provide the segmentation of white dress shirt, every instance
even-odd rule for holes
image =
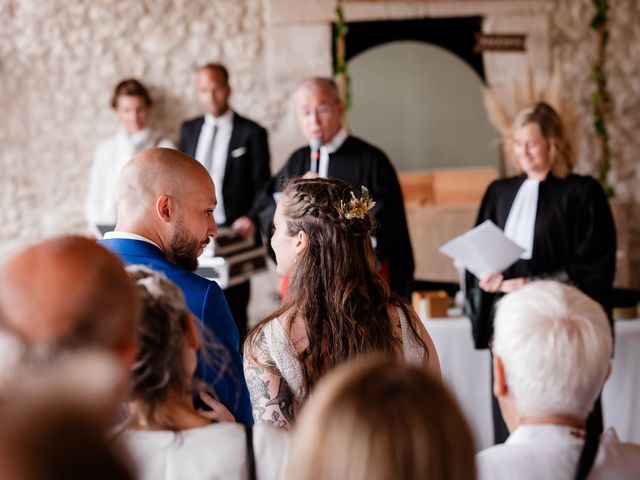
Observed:
[[[120,127],[115,135],[99,143],[95,152],[85,204],[85,216],[87,221],[92,229],[97,225],[115,225],[117,214],[115,199],[115,188],[118,175],[123,166],[137,153],[143,149],[158,146],[158,147],[175,148],[174,144],[157,133],[147,128],[141,130],[129,136],[124,127]]]
[[[506,221],[504,232],[507,237],[524,249],[519,258],[529,260],[533,257],[532,256],[534,237],[535,224],[537,212],[538,197],[540,181],[535,179],[528,179],[523,182],[518,191],[515,198]]]
[[[349,135],[346,129],[341,128],[328,143],[324,144],[320,147],[320,151],[319,168],[318,172],[320,177],[327,179],[330,160],[330,155],[340,148]]]
[[[521,425],[512,433],[504,444],[491,447],[479,452],[476,457],[479,480],[509,480],[513,479],[526,480],[573,480],[584,441],[571,426],[550,425]],[[610,427],[601,437],[599,448],[589,480],[617,479],[640,479],[640,445],[620,442],[614,430]]]
[[[226,223],[226,217],[222,189],[228,153],[229,144],[231,137],[233,125],[233,111],[230,109],[222,115],[216,118],[209,112],[205,113],[204,120],[197,143],[195,158],[202,164],[206,166],[206,157],[209,150],[213,134],[214,127],[218,127],[213,147],[213,159],[212,166],[209,172],[214,182],[217,195],[217,206],[214,212],[214,216],[216,223],[220,225]]]

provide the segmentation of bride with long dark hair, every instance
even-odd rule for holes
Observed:
[[[298,178],[290,182],[284,190],[274,216],[275,233],[270,241],[276,256],[277,274],[289,276],[289,283],[281,307],[262,321],[251,331],[245,344],[245,375],[251,396],[255,420],[287,429],[293,424],[296,413],[320,377],[347,361],[366,353],[381,352],[420,365],[440,376],[438,356],[430,337],[414,311],[403,299],[391,293],[388,286],[376,271],[375,258],[372,242],[375,227],[373,218],[369,213],[376,203],[364,188],[360,191],[339,180]]]

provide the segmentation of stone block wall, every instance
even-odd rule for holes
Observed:
[[[274,169],[281,165],[292,148],[302,142],[290,106],[290,91],[302,76],[331,73],[331,26],[335,0],[65,0],[0,0],[0,213],[0,260],[30,241],[65,232],[85,232],[82,206],[94,147],[99,140],[112,134],[118,123],[108,104],[114,83],[125,77],[136,76],[148,85],[156,102],[151,122],[175,139],[181,121],[199,112],[193,89],[193,67],[214,59],[228,64],[233,90],[232,104],[239,112],[257,120],[269,129]],[[566,85],[570,86],[583,119],[579,171],[594,173],[597,150],[591,122],[589,95],[594,88],[589,74],[596,47],[588,25],[593,11],[591,0],[519,0],[413,1],[351,0],[346,7],[347,21],[435,16],[484,15],[491,26],[509,26],[509,19],[529,18],[537,33],[532,37],[533,67],[547,70],[554,59],[560,64]],[[608,70],[614,106],[610,129],[615,162],[611,180],[620,196],[631,201],[632,282],[640,287],[640,138],[640,6],[635,0],[613,0]],[[496,75],[517,76],[523,61],[514,57],[513,63],[487,60],[488,77],[492,82]]]
[[[611,116],[608,126],[614,160],[609,179],[615,190],[618,199],[629,202],[630,265],[631,283],[635,288],[640,288],[640,137],[637,133],[640,129],[640,3],[635,0],[612,0],[610,15],[610,38],[607,53],[606,69],[613,102]],[[551,35],[552,55],[561,69],[564,82],[571,90],[579,116],[582,120],[579,150],[578,171],[593,174],[597,171],[599,145],[594,131],[590,97],[595,88],[593,81],[589,74],[596,50],[595,36],[589,26],[594,11],[591,0],[574,0],[570,1],[557,1],[551,16]]]
[[[181,121],[198,113],[193,84],[193,67],[211,60],[222,61],[229,66],[233,89],[232,102],[236,109],[273,129],[282,112],[281,103],[269,95],[265,73],[265,14],[262,0],[180,0],[164,1],[116,0],[95,2],[90,0],[0,0],[0,172],[1,176],[0,209],[0,257],[28,242],[60,232],[85,232],[82,208],[94,147],[99,140],[113,134],[118,124],[109,104],[113,88],[118,81],[127,77],[138,77],[148,86],[156,102],[152,115],[152,123],[176,140]]]

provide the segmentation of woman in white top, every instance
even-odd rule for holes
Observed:
[[[85,205],[85,215],[90,227],[95,231],[97,225],[104,226],[111,226],[116,224],[116,209],[114,197],[114,189],[117,176],[122,167],[130,158],[143,149],[151,147],[160,147],[175,148],[174,144],[156,132],[147,127],[147,121],[152,105],[152,101],[147,89],[136,79],[127,79],[120,82],[116,87],[111,101],[111,105],[115,111],[122,125],[118,130],[115,135],[99,143],[95,152]]]
[[[235,479],[258,478],[262,480],[281,478],[286,460],[288,441],[287,434],[265,425],[247,427],[233,422],[233,416],[208,393],[203,393],[193,382],[196,365],[196,352],[201,342],[195,322],[178,287],[160,274],[141,266],[129,266],[128,271],[137,284],[143,307],[142,317],[138,329],[139,350],[132,368],[132,387],[128,404],[130,417],[122,434],[124,441],[137,464],[140,480],[165,479]],[[193,394],[198,391],[201,400],[213,410],[208,411],[196,410],[193,404]],[[215,359],[224,369],[226,350],[221,345]]]
[[[376,271],[372,240],[374,221],[370,211],[375,204],[364,187],[359,191],[338,179],[300,178],[289,183],[284,190],[274,216],[275,231],[271,241],[277,264],[277,273],[289,277],[289,283],[280,308],[257,325],[245,343],[245,374],[253,405],[255,420],[287,429],[292,425],[296,413],[319,378],[348,360],[370,352],[382,352],[425,367],[439,377],[440,371],[437,353],[428,334],[412,308],[400,298],[391,294],[388,286]]]

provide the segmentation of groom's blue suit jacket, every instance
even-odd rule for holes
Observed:
[[[127,265],[137,264],[146,266],[164,274],[182,290],[190,310],[200,321],[200,325],[206,327],[213,336],[213,340],[219,340],[228,350],[228,363],[221,373],[218,368],[208,366],[200,360],[198,368],[198,376],[213,387],[219,398],[235,416],[237,422],[253,425],[253,420],[249,395],[242,368],[242,362],[239,352],[239,334],[222,291],[218,285],[168,261],[164,253],[158,248],[150,243],[138,240],[113,238],[100,240],[99,243],[122,258]],[[213,351],[211,356],[219,360],[221,356]]]

